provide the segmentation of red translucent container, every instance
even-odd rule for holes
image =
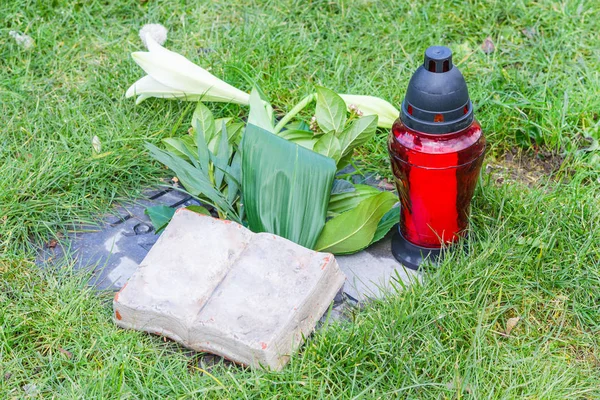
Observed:
[[[419,247],[437,249],[454,242],[466,233],[470,211],[470,204],[478,179],[486,147],[486,142],[478,122],[474,121],[466,128],[456,132],[441,134],[431,134],[417,131],[406,127],[399,118],[394,124],[388,140],[388,148],[393,172],[401,204],[401,213],[399,231],[406,240]]]

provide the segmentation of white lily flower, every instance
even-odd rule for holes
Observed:
[[[350,106],[352,105],[362,112],[364,116],[371,115],[378,115],[378,127],[383,128],[390,129],[395,121],[399,116],[400,112],[390,103],[380,98],[374,96],[341,94],[340,95],[346,104],[350,112]]]
[[[147,98],[152,97],[197,101],[201,99],[204,101],[225,102],[247,105],[249,104],[249,94],[242,91],[221,80],[179,54],[166,49],[157,43],[151,36],[147,33],[146,42],[149,52],[133,52],[132,56],[134,60],[148,75],[135,82],[126,92],[126,97],[138,96],[136,103],[140,103]]]

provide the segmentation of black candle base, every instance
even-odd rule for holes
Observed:
[[[399,226],[393,228],[395,231],[392,238],[392,253],[396,259],[398,261],[406,267],[414,270],[418,270],[423,262],[427,260],[436,264],[443,254],[444,249],[427,248],[418,246],[406,240],[399,231]]]

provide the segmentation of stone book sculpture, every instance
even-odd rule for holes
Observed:
[[[345,280],[333,255],[307,249],[288,240],[269,233],[255,233],[234,222],[212,218],[184,209],[179,209],[162,235],[125,286],[116,295],[113,303],[115,323],[120,327],[139,330],[166,336],[194,350],[216,354],[241,364],[278,370],[282,368],[308,335],[313,331],[316,323],[326,311]]]

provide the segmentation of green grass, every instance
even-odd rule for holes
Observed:
[[[0,3],[0,394],[11,399],[25,396],[24,385],[35,384],[38,397],[101,398],[219,397],[224,398],[323,398],[600,398],[600,229],[600,153],[577,151],[589,146],[588,136],[598,141],[600,98],[600,46],[598,40],[599,5],[593,1],[472,1],[468,2],[298,1],[221,1],[208,3],[175,1],[14,1]],[[189,104],[152,99],[137,107],[123,95],[126,88],[143,74],[128,55],[142,46],[136,32],[146,22],[161,22],[170,29],[167,45],[239,88],[250,89],[238,68],[257,81],[279,109],[285,111],[320,84],[341,92],[377,95],[397,104],[427,45],[441,43],[453,47],[456,62],[466,77],[476,111],[490,144],[490,159],[520,145],[534,155],[535,147],[567,157],[559,175],[531,189],[517,183],[497,185],[485,174],[475,197],[469,255],[458,252],[429,274],[427,281],[356,312],[352,324],[330,326],[314,335],[281,374],[221,366],[206,374],[194,367],[198,360],[157,337],[117,329],[111,322],[110,295],[98,295],[85,287],[85,276],[73,274],[69,264],[56,271],[38,269],[34,264],[34,245],[108,210],[113,200],[132,196],[167,173],[143,151],[143,143],[186,131],[177,121],[189,119]],[[387,175],[386,135],[383,131],[359,153],[366,169]],[[10,29],[30,34],[37,43],[32,51],[21,50],[8,35]],[[508,338],[501,335],[508,318],[521,316],[521,320]],[[497,50],[487,56],[478,47],[490,35]],[[96,134],[102,142],[102,155],[93,154],[91,140]],[[244,112],[239,108],[214,106],[216,113]],[[536,146],[527,143],[531,132],[536,133]],[[536,31],[530,39],[522,29]],[[215,50],[204,55],[199,48]]]
[[[600,223],[594,190],[588,186],[574,190],[568,186],[526,191],[519,188],[484,185],[478,193],[469,255],[458,251],[429,275],[424,285],[416,285],[351,315],[352,323],[333,325],[315,334],[281,374],[221,366],[211,370],[209,375],[198,369],[197,358],[182,353],[178,347],[155,336],[118,329],[111,321],[111,294],[99,296],[85,286],[85,277],[71,274],[68,267],[60,271],[43,271],[23,261],[3,264],[4,284],[0,293],[0,301],[4,306],[0,316],[0,354],[2,361],[0,391],[16,397],[23,394],[22,385],[34,383],[42,395],[70,398],[158,398],[209,395],[219,398],[318,398],[389,397],[428,398],[599,398],[600,322],[598,307],[600,300],[600,231],[594,228]],[[521,316],[521,321],[507,338],[502,335],[509,317]]]

